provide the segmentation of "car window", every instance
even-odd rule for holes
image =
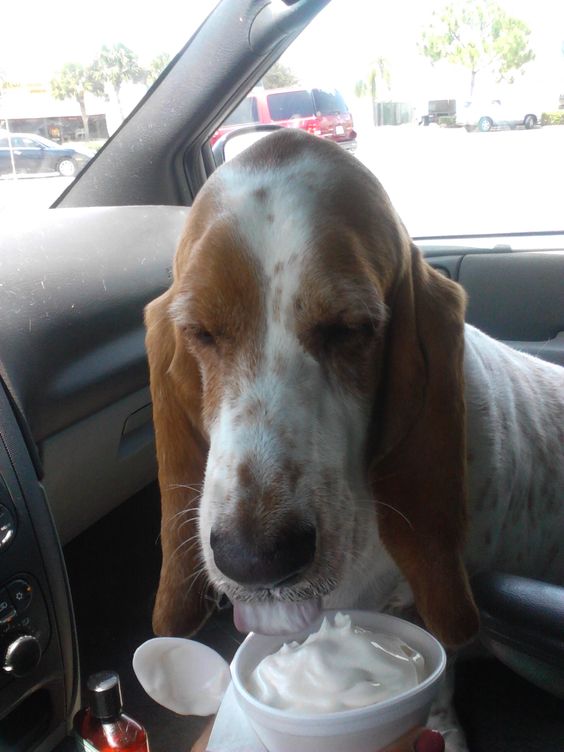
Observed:
[[[348,111],[347,106],[343,97],[338,91],[328,91],[320,89],[313,89],[312,93],[315,111],[322,114],[327,115],[344,113]]]
[[[272,120],[277,121],[287,120],[300,117],[308,117],[314,115],[314,105],[311,93],[308,91],[301,91],[269,94],[266,98],[269,112]]]
[[[39,143],[31,138],[14,136],[12,139],[13,146],[23,148],[27,147],[28,148],[39,148]]]
[[[258,122],[258,113],[256,97],[246,97],[238,106],[227,118],[224,122],[225,126],[249,124]]]
[[[412,236],[419,238],[450,238],[498,234],[560,232],[564,230],[562,175],[564,168],[564,4],[543,0],[533,4],[524,0],[433,0],[366,3],[359,0],[332,0],[260,81],[271,121],[282,122],[297,117],[291,124],[346,147],[380,179]],[[343,122],[342,113],[350,113],[351,122]],[[276,93],[282,86],[293,90],[287,93]]]

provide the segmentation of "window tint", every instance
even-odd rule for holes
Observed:
[[[7,138],[0,138],[0,148],[8,148],[9,145],[8,140]]]
[[[267,103],[271,118],[276,121],[286,120],[294,118],[307,117],[312,117],[315,113],[314,104],[310,92],[302,90],[299,91],[271,94],[267,96]]]
[[[256,97],[246,97],[226,119],[222,125],[240,125],[259,122]]]
[[[338,91],[330,91],[319,89],[313,89],[312,93],[315,106],[315,111],[323,115],[340,114],[348,112],[348,109],[342,96]]]

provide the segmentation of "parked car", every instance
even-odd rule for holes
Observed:
[[[460,124],[465,126],[468,131],[477,130],[484,132],[488,132],[496,128],[506,127],[513,128],[520,126],[530,130],[540,124],[541,118],[540,114],[524,105],[504,103],[498,99],[483,103],[470,101],[466,102],[461,112],[457,112]]]
[[[9,134],[5,132],[0,135],[0,173],[11,173],[14,169],[18,173],[39,173],[56,172],[65,177],[73,177],[93,156],[85,150],[81,151],[62,145],[38,135],[26,133],[15,133]]]
[[[212,144],[225,134],[241,126],[255,124],[275,124],[285,127],[296,127],[318,136],[334,141],[351,151],[356,150],[357,136],[353,126],[353,118],[340,92],[334,89],[291,87],[268,89],[258,87],[252,90],[226,119],[212,137]]]

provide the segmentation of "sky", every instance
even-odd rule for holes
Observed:
[[[387,59],[391,73],[394,99],[413,99],[419,90],[426,90],[423,99],[467,96],[469,74],[446,64],[433,66],[418,53],[418,40],[432,18],[433,10],[442,8],[447,3],[440,0],[389,0],[385,2],[358,0],[335,0],[328,8],[314,21],[286,54],[284,59],[293,69],[303,71],[305,77],[317,79],[325,77],[333,81],[335,86],[350,92],[356,80],[365,76],[376,58],[381,56]],[[531,42],[536,54],[536,59],[518,85],[523,89],[524,94],[534,93],[542,97],[560,83],[560,93],[564,94],[564,56],[561,51],[564,40],[564,0],[498,0],[499,4],[509,13],[525,21],[532,30]],[[324,39],[325,54],[312,55],[313,40]],[[495,88],[492,81],[487,88]],[[362,23],[356,22],[356,18],[362,18]]]
[[[85,11],[69,0],[58,0],[55,10],[46,11],[44,2],[29,0],[25,4],[27,22],[22,24],[22,9],[15,2],[2,9],[2,40],[0,44],[0,71],[6,79],[36,83],[49,81],[65,62],[91,63],[102,45],[122,42],[135,51],[145,64],[162,52],[176,53],[216,4],[218,0],[161,0],[157,3],[143,3],[138,0],[98,0]],[[408,98],[425,88],[425,98],[441,98],[454,95],[462,85],[462,76],[450,67],[433,68],[417,54],[417,43],[435,8],[444,5],[440,0],[333,0],[294,44],[284,59],[305,83],[335,86],[350,94],[355,81],[365,76],[376,57],[387,57],[392,74],[393,94],[396,99]],[[534,72],[547,90],[553,90],[558,77],[564,94],[564,56],[561,51],[564,34],[564,0],[498,0],[508,11],[526,21],[531,26],[537,58],[526,77],[533,88]]]
[[[88,6],[79,6],[70,0],[60,0],[47,11],[44,1],[28,0],[25,4],[25,23],[22,23],[22,6],[17,3],[2,3],[2,38],[0,44],[0,70],[9,78],[36,82],[52,76],[65,62],[79,62],[87,65],[94,59],[102,46],[121,42],[137,52],[143,62],[148,62],[162,52],[174,54],[182,47],[199,25],[217,4],[218,0],[160,0],[151,3],[129,0],[98,0]]]

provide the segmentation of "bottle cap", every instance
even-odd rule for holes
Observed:
[[[120,682],[118,674],[113,671],[102,671],[90,676],[87,681],[87,686],[88,702],[92,715],[102,721],[109,721],[117,719],[121,713],[123,708],[123,703]]]

